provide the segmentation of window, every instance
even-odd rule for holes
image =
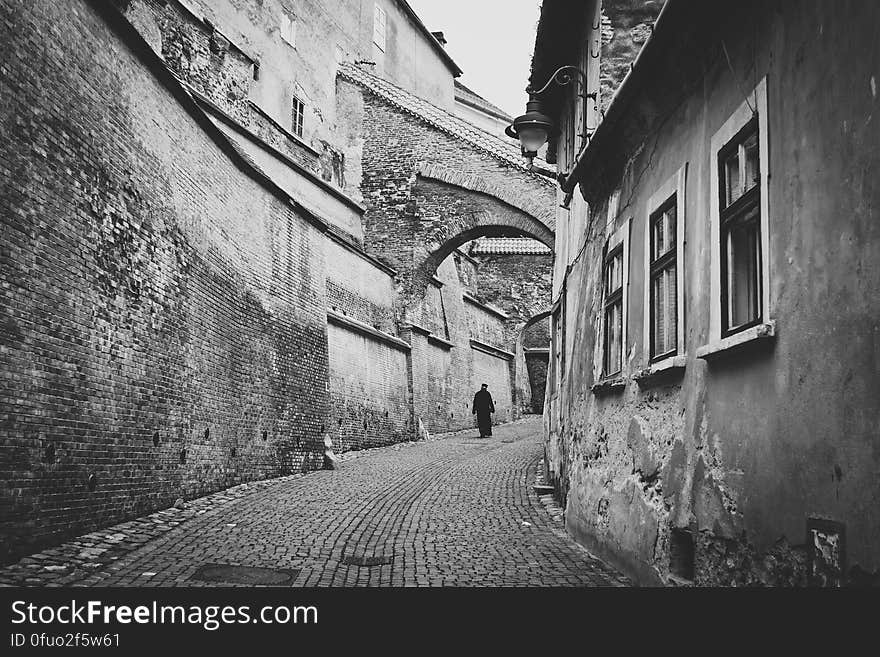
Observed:
[[[754,117],[718,154],[720,206],[721,329],[723,338],[762,322],[761,289],[760,167],[758,147],[758,120]]]
[[[553,313],[552,318],[552,328],[553,366],[552,393],[555,394],[560,390],[565,360],[564,330],[563,325],[562,302],[561,299],[558,306]],[[564,300],[564,289],[561,296]]]
[[[291,46],[295,46],[296,42],[296,22],[295,18],[284,13],[282,13],[280,27],[281,38]]]
[[[649,218],[650,252],[649,276],[650,312],[650,360],[655,361],[675,354],[677,350],[678,297],[677,260],[677,197],[673,196]]]
[[[604,336],[603,355],[603,374],[608,376],[619,373],[621,369],[622,353],[623,311],[623,248],[622,243],[605,256],[603,271],[604,299],[603,332]]]
[[[603,386],[611,380],[619,379],[623,369],[627,335],[627,299],[629,256],[629,234],[631,219],[627,219],[620,227],[609,236],[604,247],[601,272],[601,304],[596,319],[598,337],[594,354],[594,386]]]
[[[685,227],[685,189],[688,164],[684,165],[662,185],[648,200],[644,238],[645,251],[644,270],[644,349],[646,365],[650,367],[660,363],[668,368],[679,366],[669,361],[684,354],[684,291],[685,259],[684,255]]]
[[[373,41],[383,53],[386,47],[386,12],[376,3],[374,14],[374,22]]]
[[[293,95],[292,110],[292,132],[301,137],[303,134],[304,110],[304,104],[301,99]]]
[[[767,80],[765,76],[746,97],[711,138],[709,162],[711,192],[710,197],[711,262],[710,273],[710,322],[708,342],[697,349],[697,357],[710,359],[715,354],[748,342],[776,337],[770,286],[769,156],[767,98]]]

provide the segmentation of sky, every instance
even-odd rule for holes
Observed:
[[[524,112],[527,95],[524,90],[527,85],[541,0],[408,0],[410,5],[430,31],[442,31],[448,42],[446,49],[464,73],[458,80],[514,117]]]

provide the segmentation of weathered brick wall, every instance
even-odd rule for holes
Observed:
[[[335,241],[329,239],[325,242],[327,269],[327,307],[358,320],[387,333],[396,335],[396,326],[393,311],[394,281],[390,272],[381,269],[356,253]]]
[[[373,337],[330,322],[328,326],[328,342],[330,373],[330,387],[329,430],[335,450],[341,452],[378,446],[412,439],[411,414],[407,368],[407,352],[400,347],[392,346]]]
[[[502,317],[489,311],[465,296],[466,326],[469,336],[474,339],[503,349],[507,344],[505,333],[505,322]]]
[[[407,440],[413,437],[408,375],[408,353],[404,347],[331,320],[328,324],[329,380],[329,432],[336,450],[340,452]],[[380,268],[352,250],[332,240],[326,241],[327,274],[327,304],[330,310],[392,336],[396,335],[396,325],[393,313],[394,283],[391,273]]]
[[[4,52],[0,76],[0,199],[2,328],[0,417],[3,423],[3,448],[0,452],[1,559],[54,540],[243,481],[321,466],[321,436],[327,413],[327,362],[323,250],[320,232],[242,170],[120,38],[90,2],[0,2],[0,39]]]
[[[552,280],[553,254],[480,254],[473,256],[478,263],[479,277],[475,296],[481,300],[502,309],[508,316],[508,340],[517,338],[515,334],[528,320],[550,309],[551,301],[550,296]]]

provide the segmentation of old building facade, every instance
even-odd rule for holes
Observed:
[[[877,360],[880,274],[878,125],[876,121],[880,15],[875,3],[765,2],[637,3],[618,1],[569,3],[544,0],[530,82],[539,88],[560,65],[576,65],[586,73],[586,93],[599,92],[585,103],[571,87],[553,89],[544,97],[546,110],[560,128],[548,155],[563,175],[559,199],[572,195],[569,208],[557,211],[553,299],[553,340],[545,413],[547,468],[566,507],[565,524],[572,534],[646,584],[749,585],[840,585],[876,582],[880,561],[880,494],[878,436],[880,377]]]
[[[480,383],[488,382],[498,402],[497,422],[533,410],[532,382],[540,386],[540,326],[549,309],[551,252],[554,244],[553,184],[525,167],[516,147],[456,115],[455,78],[461,71],[405,2],[83,0],[67,3],[1,1],[3,57],[0,72],[0,216],[2,220],[2,362],[2,561],[65,537],[241,482],[322,467],[325,438],[339,451],[370,447],[473,426],[469,400]],[[519,239],[532,249],[478,253],[473,241],[482,238]],[[528,269],[540,272],[540,284],[523,284]]]

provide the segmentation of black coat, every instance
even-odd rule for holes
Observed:
[[[488,390],[480,389],[474,396],[472,413],[480,416],[495,412],[494,402],[491,395]]]

